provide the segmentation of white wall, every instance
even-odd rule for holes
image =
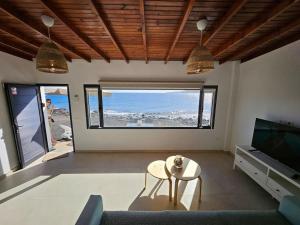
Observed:
[[[231,86],[231,78],[237,65],[233,63],[229,63],[219,66],[213,71],[204,76],[186,75],[185,70],[185,66],[180,62],[169,62],[167,65],[162,62],[151,62],[148,64],[142,61],[132,61],[128,64],[123,61],[113,61],[109,64],[103,61],[96,60],[89,63],[79,60],[74,60],[69,66],[70,72],[66,75],[50,75],[42,73],[37,73],[37,81],[41,83],[55,83],[70,84],[71,103],[76,150],[177,150],[222,150],[224,147],[224,141],[230,93]],[[189,81],[206,80],[206,84],[219,85],[215,124],[215,129],[211,130],[190,130],[158,129],[152,130],[142,129],[105,129],[101,130],[87,129],[86,124],[83,84],[98,84],[99,79],[107,80],[146,81]],[[75,94],[79,96],[79,99],[74,98]]]
[[[300,40],[289,45],[247,62],[240,65],[240,74],[238,80],[238,87],[236,99],[236,103],[231,143],[231,149],[233,149],[235,144],[241,144],[250,145],[253,133],[255,118],[261,118],[273,121],[282,122],[286,123],[291,122],[296,126],[300,127],[300,67]]]
[[[17,155],[11,128],[8,111],[6,99],[4,90],[1,84],[0,91],[0,175],[8,172],[18,166]],[[0,52],[0,83],[6,82],[25,83],[30,83],[35,81],[35,70],[32,62],[18,58],[2,52]]]

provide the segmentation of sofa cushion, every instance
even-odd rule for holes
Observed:
[[[104,211],[102,218],[101,225],[257,225],[291,225],[288,221],[276,211],[203,211],[199,212],[195,211],[191,211],[187,212],[183,211],[163,211],[159,212],[131,211],[126,212],[124,211]]]
[[[289,220],[291,224],[296,225],[300,225],[300,198],[299,198],[295,196],[285,196],[281,201],[278,211],[288,220]]]
[[[221,219],[224,225],[292,225],[279,213],[275,211],[277,210],[268,210],[266,211],[226,211],[220,212],[221,214],[219,218]]]
[[[103,212],[102,197],[98,195],[91,195],[84,208],[76,223],[76,225],[99,225],[101,222],[101,220]]]

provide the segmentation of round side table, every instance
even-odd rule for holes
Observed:
[[[200,175],[201,173],[201,168],[198,163],[197,163],[191,159],[184,157],[183,158],[183,164],[181,169],[175,167],[174,162],[175,156],[171,156],[167,158],[166,163],[166,168],[168,172],[171,176],[175,177],[175,184],[174,201],[174,205],[177,205],[178,185],[179,180],[186,181],[194,180],[195,179],[199,179],[200,183],[199,196],[199,202],[201,201],[202,183],[202,179]]]
[[[172,181],[168,174],[166,170],[166,162],[162,160],[158,160],[152,162],[148,165],[147,170],[145,174],[145,188],[146,190],[147,180],[147,175],[148,173],[152,175],[152,176],[161,180],[168,180],[169,182],[169,200],[172,201]]]

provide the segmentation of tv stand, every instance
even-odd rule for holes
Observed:
[[[276,160],[267,155],[262,152],[258,151],[253,148],[249,146],[236,146],[235,153],[235,158],[233,166],[234,170],[237,166],[238,167],[254,180],[277,200],[280,201],[284,195],[293,195],[300,196],[300,182],[299,175],[293,170]]]

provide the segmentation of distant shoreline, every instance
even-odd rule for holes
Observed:
[[[198,127],[198,117],[197,113],[193,114],[186,114],[180,113],[182,114],[168,113],[120,113],[116,114],[104,113],[103,118],[104,116],[105,127]],[[91,112],[91,124],[98,124],[99,116],[98,112]],[[202,121],[202,125],[209,125],[209,120],[204,118]]]

